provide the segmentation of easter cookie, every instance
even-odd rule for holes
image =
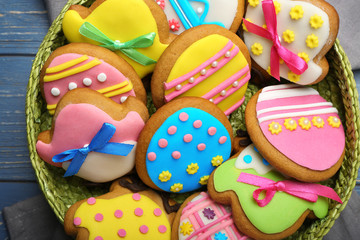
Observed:
[[[145,126],[139,137],[138,146],[136,153],[136,169],[141,179],[150,187],[167,192],[183,193],[198,189],[206,185],[208,177],[214,169],[228,159],[231,153],[232,133],[232,129],[229,121],[219,108],[205,99],[192,97],[184,97],[184,98],[172,101],[161,108],[152,116]]]
[[[125,59],[134,68],[138,75],[142,78],[153,71],[155,64],[163,52],[174,37],[169,33],[167,20],[165,15],[153,0],[128,0],[124,1],[114,0],[97,0],[88,8],[78,5],[71,6],[64,16],[62,25],[64,34],[68,41],[73,42],[85,42],[100,45],[113,51]]]
[[[314,89],[293,84],[284,84],[281,85],[265,87],[252,97],[247,106],[245,113],[245,120],[248,132],[251,139],[258,148],[260,152],[270,163],[282,173],[295,178],[301,181],[310,182],[318,182],[329,178],[334,175],[341,165],[345,152],[345,134],[337,109],[333,107],[332,103],[328,102],[320,96],[318,92]]]
[[[170,31],[174,33],[179,34],[188,29],[194,27],[205,24],[214,24],[228,29],[235,33],[238,30],[244,13],[244,0],[230,0],[228,1],[218,0],[154,0],[164,11],[168,19]]]
[[[66,233],[71,236],[76,237],[76,239],[93,239],[97,240],[104,239],[148,239],[171,240],[171,224],[175,214],[166,211],[166,205],[170,205],[160,195],[151,190],[143,188],[139,185],[129,189],[129,185],[137,185],[137,183],[131,182],[132,179],[121,179],[113,183],[109,193],[95,198],[93,197],[77,202],[69,208],[65,216],[64,225]]]
[[[257,239],[282,239],[294,233],[302,224],[306,217],[311,217],[323,218],[327,216],[329,204],[327,197],[341,203],[341,199],[337,195],[334,190],[328,187],[313,183],[305,183],[287,179],[273,168],[258,152],[258,151],[252,143],[243,151],[239,155],[232,158],[224,163],[212,173],[209,179],[208,190],[211,197],[217,202],[224,204],[231,204],[234,222],[240,231],[252,238]]]
[[[55,111],[56,105],[65,93],[76,88],[89,88],[98,91],[118,103],[124,102],[128,96],[135,96],[146,104],[146,93],[143,84],[132,67],[124,60],[111,51],[91,44],[83,43],[71,43],[55,50],[50,56],[45,63],[40,74],[40,84],[43,95],[47,103],[47,108],[52,115]]]
[[[126,174],[134,168],[135,162],[135,154],[138,137],[146,122],[149,116],[146,106],[139,100],[131,96],[122,104],[118,104],[94,90],[83,88],[79,88],[68,92],[58,104],[55,113],[51,130],[46,131],[39,134],[36,146],[37,151],[41,159],[55,166],[64,168],[66,172],[64,176],[69,176],[76,175],[87,180],[94,182],[105,182],[113,180]]]
[[[249,53],[245,45],[237,35],[221,27],[213,25],[203,25],[191,29],[185,32],[176,39],[168,48],[159,60],[153,75],[151,85],[153,100],[156,107],[159,107],[172,100],[187,96],[194,96],[204,98],[214,103],[227,115],[228,115],[238,108],[244,101],[244,97],[250,77],[251,67],[251,62]]]
[[[339,18],[335,9],[329,4],[323,0],[275,0],[277,1],[267,0],[262,1],[254,0],[249,0],[243,26],[244,42],[250,50],[251,55],[255,67],[260,69],[269,79],[271,75],[278,79],[283,78],[301,85],[307,85],[316,83],[322,80],[327,75],[329,68],[325,55],[331,48],[337,36],[339,25]]]
[[[233,240],[246,240],[248,237],[239,232],[234,224],[231,208],[228,206],[222,205],[214,202],[206,192],[202,192],[200,193],[196,193],[187,198],[187,199],[182,205],[176,215],[172,227],[172,239],[177,240],[186,240],[203,239],[226,240],[224,239]]]

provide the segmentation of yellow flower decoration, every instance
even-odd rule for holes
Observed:
[[[285,42],[290,43],[294,41],[295,40],[295,36],[294,32],[290,30],[287,30],[283,32],[283,38]]]
[[[296,6],[291,8],[290,15],[292,19],[297,20],[303,18],[304,11],[302,7],[303,6],[297,5]]]
[[[313,117],[312,121],[313,125],[317,127],[318,128],[323,128],[324,124],[325,124],[323,119],[320,117],[316,116],[314,117]]]
[[[184,236],[189,235],[193,232],[193,226],[194,225],[190,224],[190,222],[184,222],[180,227],[180,234],[181,232]]]
[[[265,24],[261,26],[265,29],[267,29],[267,25]]]
[[[281,10],[281,4],[277,1],[273,1],[275,7],[275,11],[277,15]]]
[[[270,130],[271,134],[275,134],[277,135],[282,131],[282,127],[279,123],[275,122],[273,122],[269,124],[269,132]]]
[[[169,171],[163,171],[163,172],[159,174],[159,180],[162,182],[166,182],[170,180],[172,175]]]
[[[289,81],[293,82],[297,82],[300,81],[300,75],[298,75],[294,73],[291,71],[288,72],[288,77]]]
[[[170,189],[171,192],[176,192],[174,193],[181,191],[183,188],[183,184],[179,183],[175,183],[177,184],[172,185]]]
[[[285,128],[291,131],[293,131],[297,128],[297,124],[296,121],[290,118],[289,119],[285,119],[284,124]]]
[[[212,162],[211,160],[212,165],[216,167],[221,165],[222,164],[224,160],[223,157],[218,155],[218,156],[212,158]]]
[[[330,116],[327,120],[330,126],[335,128],[339,128],[341,124],[341,123],[340,119],[338,117]]]
[[[298,122],[299,122],[299,126],[303,129],[305,130],[309,130],[312,126],[311,123],[308,118],[303,117],[301,118],[300,118]]]
[[[322,27],[322,26],[324,22],[321,17],[322,16],[320,16],[316,14],[311,17],[309,22],[312,28],[317,29],[321,27]]]
[[[310,34],[312,35],[308,35],[306,41],[307,46],[310,48],[314,48],[318,47],[319,43],[319,39],[318,38],[315,34]]]
[[[271,75],[271,67],[269,66],[266,71],[267,71],[268,74]]]
[[[248,32],[248,30],[243,22],[242,27],[243,25],[243,30],[247,32]],[[252,23],[252,21],[248,18],[246,18],[247,21]]]
[[[305,52],[301,52],[297,55],[305,61],[305,62],[309,62],[310,60],[308,54],[305,53]]]
[[[255,7],[259,4],[259,0],[248,0],[249,5],[253,7]]]
[[[199,183],[199,184],[203,185],[207,185],[209,177],[209,175],[208,175],[201,177]]]
[[[198,171],[199,167],[197,163],[190,163],[192,164],[188,165],[187,170],[186,168],[187,173],[192,175],[193,174],[194,174]]]
[[[258,56],[262,54],[263,50],[263,46],[259,43],[255,43],[251,46],[251,50],[253,54]]]

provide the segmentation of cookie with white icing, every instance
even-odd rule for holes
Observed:
[[[41,159],[52,165],[66,169],[65,177],[75,175],[93,182],[107,182],[123,176],[131,171],[135,165],[135,152],[139,135],[149,117],[148,111],[145,105],[139,100],[131,96],[121,105],[91,89],[79,88],[68,92],[58,104],[55,113],[51,130],[46,131],[39,134],[36,146],[37,152]]]
[[[279,76],[297,84],[304,85],[314,84],[324,79],[328,72],[329,66],[325,56],[332,46],[337,36],[339,25],[339,18],[335,9],[329,4],[322,0],[267,0],[263,1],[255,0],[248,0],[247,10],[244,18],[243,29],[244,41],[250,51],[255,67],[259,69],[268,77],[272,76],[279,79]]]
[[[42,93],[47,103],[47,108],[51,114],[54,114],[56,106],[60,100],[67,92],[77,88],[87,88],[95,90],[110,98],[118,103],[123,103],[128,96],[135,96],[146,104],[146,94],[144,86],[134,70],[126,61],[111,51],[101,47],[85,43],[71,43],[56,49],[49,57],[42,68],[40,75],[40,85]]]
[[[237,31],[240,25],[244,11],[244,0],[230,0],[226,1],[220,0],[199,0],[195,1],[183,0],[154,0],[164,11],[168,19],[170,32],[177,34],[179,34],[188,29],[205,24],[214,24],[226,28],[233,32]]]
[[[343,126],[339,117],[337,109],[329,102],[322,98],[317,91],[309,87],[305,87],[293,84],[284,84],[273,86],[265,87],[253,96],[248,103],[245,113],[245,120],[247,129],[251,139],[262,155],[277,169],[284,174],[306,182],[316,182],[328,179],[335,174],[342,164],[345,152],[345,135]]]

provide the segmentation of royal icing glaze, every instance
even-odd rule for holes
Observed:
[[[313,60],[327,43],[330,35],[330,31],[329,18],[326,12],[310,3],[303,1],[277,0],[275,6],[277,10],[277,31],[278,35],[281,39],[281,45],[302,58],[307,62],[308,68],[303,74],[299,75],[293,74],[284,63],[280,64],[280,76],[288,80],[301,85],[306,85],[312,83],[322,75],[322,69]],[[252,59],[262,68],[266,70],[270,67],[270,61],[271,49],[273,42],[248,31],[244,30],[244,42],[250,50],[254,43],[262,47],[261,53],[257,54],[252,51],[250,51]],[[266,26],[261,2],[260,4],[248,5],[245,18],[258,26]],[[317,28],[311,27],[316,26]]]
[[[170,31],[179,34],[188,29],[199,25],[206,24],[214,24],[230,29],[237,15],[238,7],[238,0],[233,0],[224,2],[220,0],[199,0],[195,1],[183,0],[165,0],[163,1],[155,0],[163,9],[167,17],[169,22],[177,22],[179,26],[175,29],[170,27]]]
[[[216,162],[212,163],[213,159],[221,156],[225,161],[230,156],[231,148],[231,141],[230,136],[227,130],[220,121],[208,113],[196,108],[185,108],[176,112],[166,119],[164,123],[158,129],[153,136],[149,144],[146,155],[146,166],[147,172],[152,182],[158,187],[164,191],[171,192],[187,192],[198,189],[205,184],[208,177],[218,164]],[[184,141],[184,136],[192,134],[192,141]],[[211,128],[216,128],[216,133],[210,135],[207,131]],[[173,134],[169,134],[170,129],[174,129],[175,126],[178,130]],[[201,127],[198,121],[202,122]],[[195,124],[198,128],[194,127]]]
[[[239,169],[251,169],[255,170],[258,174],[263,175],[267,173],[272,170],[273,170],[273,167],[269,164],[265,158],[263,158],[259,152],[254,145],[255,144],[251,144],[243,150],[237,158],[236,162],[235,163],[235,167]]]
[[[155,37],[151,46],[146,48],[136,48],[135,50],[156,62],[168,45],[161,43],[158,31],[157,23],[148,6],[143,0],[120,1],[116,0],[108,0],[103,2],[87,16],[84,20],[76,10],[70,10],[65,13],[63,20],[63,30],[66,37],[70,42],[86,42],[98,45],[102,44],[81,35],[79,31],[80,27],[86,22],[91,24],[99,30],[106,36],[113,41],[117,40],[121,43],[127,42],[150,33],[155,33]],[[141,78],[152,72],[155,66],[155,64],[145,66],[128,57],[120,51],[114,51],[132,65],[139,76]]]
[[[248,220],[260,231],[267,234],[274,234],[282,232],[292,226],[301,216],[307,209],[311,209],[318,218],[322,218],[326,216],[328,211],[328,203],[327,199],[323,197],[319,197],[317,201],[313,203],[280,191],[274,195],[270,203],[263,207],[260,207],[253,198],[253,192],[259,187],[237,181],[241,173],[246,173],[264,177],[276,181],[280,181],[285,180],[285,177],[276,171],[272,170],[265,174],[261,175],[253,169],[245,167],[245,169],[235,167],[238,166],[246,166],[247,162],[239,163],[242,159],[238,158],[236,159],[230,159],[217,169],[214,174],[214,187],[217,192],[222,192],[230,190],[235,192],[239,200],[239,202]],[[261,159],[254,155],[252,160],[257,161],[258,165],[264,164]]]
[[[48,67],[45,71],[45,75],[43,79],[44,83],[44,93],[47,104],[47,107],[50,113],[53,114],[58,102],[65,94],[67,92],[76,88],[85,88],[87,87],[97,91],[112,99],[118,103],[122,103],[122,97],[135,96],[132,83],[118,70],[114,67],[100,59],[94,57],[72,53],[66,53],[59,56],[55,57]]]
[[[265,87],[259,95],[256,107],[257,117],[261,130],[269,142],[284,155],[299,165],[314,170],[322,171],[330,168],[339,160],[343,152],[345,145],[345,133],[336,109],[332,104],[321,97],[317,91],[311,88],[303,87],[297,87],[293,84]]]
[[[179,226],[178,235],[179,240],[204,239],[208,239],[219,240],[223,239],[236,240],[244,240],[248,238],[239,232],[235,226],[232,217],[232,213],[230,208],[214,202],[207,193],[201,192],[186,205],[182,211],[182,213]],[[183,228],[187,228],[185,232]]]
[[[96,239],[96,237],[101,237],[101,239],[170,239],[171,231],[170,224],[165,213],[160,209],[158,205],[147,196],[136,193],[137,194],[127,194],[111,199],[93,199],[90,204],[89,201],[82,203],[75,213],[74,218],[74,225],[77,227],[82,227],[87,229],[89,233],[89,239]]]
[[[174,99],[186,96],[195,96],[207,99],[214,103],[228,115],[238,108],[244,102],[244,97],[250,77],[250,69],[245,57],[234,43],[224,36],[213,34],[195,42],[185,50],[177,60],[172,69],[164,85],[165,93],[165,101],[168,102]]]
[[[109,115],[100,109],[90,104],[70,104],[63,108],[56,119],[51,143],[48,144],[40,141],[37,141],[36,148],[40,158],[50,164],[67,169],[71,162],[55,163],[52,160],[55,155],[71,149],[79,149],[90,143],[93,138],[105,122],[113,125],[117,128],[115,133],[109,142],[124,143],[135,145],[131,151],[127,156],[120,156],[94,152],[89,153],[79,171],[76,175],[93,182],[106,182],[122,176],[129,172],[135,166],[135,152],[138,137],[145,124],[139,114],[133,111],[129,112],[124,119],[117,121],[113,120]]]

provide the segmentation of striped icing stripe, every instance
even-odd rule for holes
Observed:
[[[59,72],[74,66],[85,61],[89,59],[89,57],[85,55],[84,55],[76,59],[74,59],[69,61],[53,67],[47,68],[45,72],[47,73],[45,74],[50,74]]]
[[[306,96],[315,95],[319,95],[319,93],[315,90],[311,88],[296,88],[294,89],[287,89],[274,91],[264,92],[266,93],[261,93],[258,98],[258,102],[261,102],[269,100],[281,99],[285,98],[294,97]]]
[[[328,102],[322,102],[318,103],[307,104],[297,105],[285,106],[273,107],[264,109],[257,111],[257,114],[258,116],[265,113],[277,111],[289,110],[307,108],[324,107],[332,107],[333,105],[332,103]]]
[[[302,87],[302,86],[294,84],[283,84],[279,85],[270,86],[263,88],[262,93],[276,90],[281,90],[286,89],[297,88]]]

